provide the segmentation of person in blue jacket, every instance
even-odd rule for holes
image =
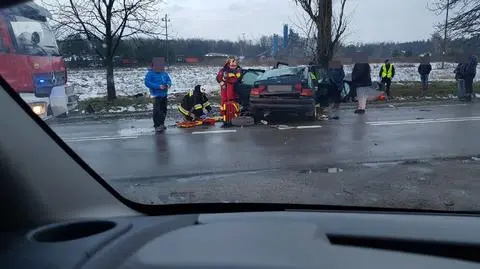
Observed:
[[[165,70],[165,64],[161,62],[160,63],[154,59],[152,66],[148,71],[145,77],[145,86],[150,89],[150,94],[154,101],[153,104],[153,117],[154,127],[157,132],[162,132],[167,128],[164,124],[167,112],[167,103],[168,89],[172,86],[171,80],[169,74]]]

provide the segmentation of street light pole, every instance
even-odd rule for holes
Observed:
[[[243,40],[242,41],[244,42],[241,42],[241,53],[242,55],[240,56],[245,56],[246,48],[246,33],[242,33]]]
[[[449,12],[450,4],[450,0],[447,0],[446,16],[445,20],[444,35],[443,47],[442,58],[442,69],[444,69],[445,60],[446,54],[446,48],[447,36],[448,22]]]
[[[165,59],[167,66],[169,62],[169,60],[168,51],[169,53],[168,46],[168,24],[170,21],[169,17],[168,19],[168,14],[165,14],[165,15],[162,19],[163,22],[165,22],[165,55]]]

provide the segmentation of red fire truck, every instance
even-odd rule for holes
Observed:
[[[53,31],[49,27],[47,21],[51,16],[47,10],[32,2],[31,2],[0,10],[0,74],[31,107],[34,112],[44,119],[61,116],[66,116],[71,109],[75,108],[77,104],[72,87],[67,87],[67,74],[64,62],[59,52]]]

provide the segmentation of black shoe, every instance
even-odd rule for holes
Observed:
[[[158,133],[160,133],[165,131],[167,127],[164,125],[156,127],[155,126],[155,131]]]
[[[233,124],[231,123],[222,123],[224,124],[220,127],[223,128],[229,128],[233,126]]]
[[[365,112],[365,109],[359,109],[358,114],[365,114],[366,110]]]
[[[360,109],[356,109],[354,112],[355,114],[359,114]]]

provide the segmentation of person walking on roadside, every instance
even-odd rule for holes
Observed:
[[[477,57],[474,55],[470,55],[468,60],[463,69],[463,77],[465,85],[465,89],[466,101],[471,101],[474,94],[473,89],[473,82],[476,75],[476,71],[478,63]]]
[[[203,119],[207,116],[204,112],[205,109],[209,114],[212,110],[212,108],[205,93],[201,89],[201,85],[196,85],[194,89],[189,91],[183,98],[181,104],[178,108],[179,112],[183,115],[185,121],[191,121]]]
[[[165,70],[165,62],[164,58],[154,58],[152,62],[152,68],[149,69],[144,79],[145,85],[149,90],[150,94],[153,99],[153,117],[154,127],[156,132],[163,132],[167,127],[164,125],[167,112],[167,103],[168,89],[172,86],[171,80],[169,74]]]
[[[359,114],[364,114],[366,109],[366,105],[368,97],[372,89],[371,68],[368,62],[368,57],[362,54],[358,56],[355,62],[352,72],[352,86],[356,91],[358,106],[354,113]]]
[[[430,74],[432,70],[432,66],[429,61],[426,57],[423,57],[421,61],[421,63],[418,68],[418,72],[420,76],[422,85],[422,96],[425,96],[429,86],[429,74]]]
[[[387,97],[390,98],[391,96],[391,92],[390,90],[393,77],[394,79],[395,73],[395,68],[393,64],[392,65],[388,59],[387,59],[380,69],[379,76],[381,78],[381,82],[384,86],[386,90]]]
[[[339,119],[338,113],[341,101],[342,100],[341,93],[343,89],[345,76],[344,68],[341,62],[334,60],[329,63],[328,75],[330,83],[329,94],[329,107],[332,101],[333,105],[328,117],[336,120]]]
[[[463,73],[464,67],[464,63],[460,62],[459,62],[456,67],[454,71],[455,75],[455,79],[457,83],[457,95],[459,100],[462,101],[466,101],[465,92],[465,88],[464,71]]]

